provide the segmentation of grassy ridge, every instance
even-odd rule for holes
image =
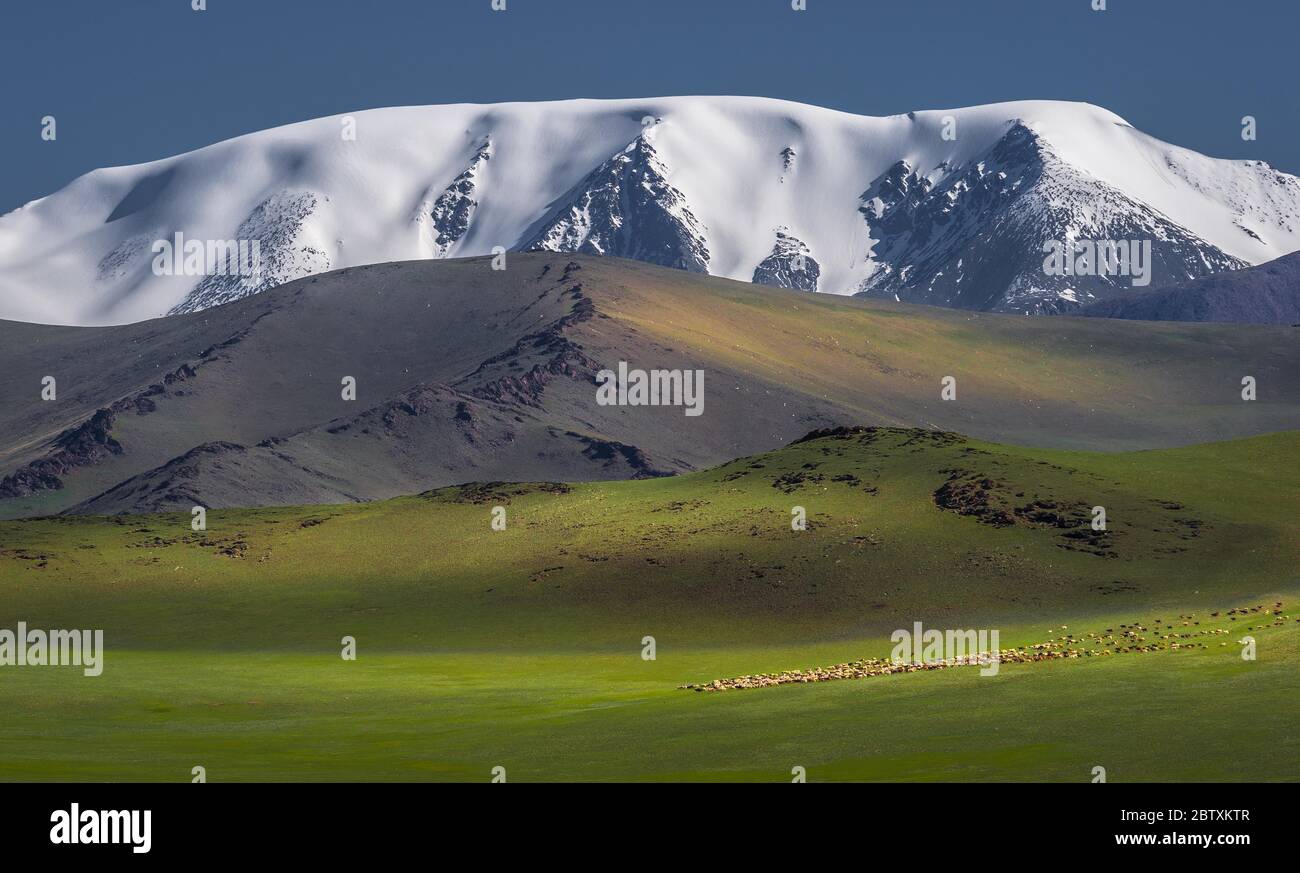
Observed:
[[[1016,444],[1114,450],[1188,444],[1295,428],[1298,384],[1294,377],[1295,331],[1281,327],[1137,322],[1067,317],[1039,319],[819,295],[804,295],[722,280],[703,280],[635,263],[584,262],[598,289],[617,292],[595,295],[600,311],[692,359],[766,378],[786,392],[834,400],[853,414],[853,421],[907,426],[921,424]],[[1242,404],[1240,392],[1243,375],[1253,375],[1266,388],[1258,402]],[[939,379],[952,374],[959,385],[957,404],[938,401]]]
[[[103,627],[108,648],[105,673],[95,680],[64,668],[5,669],[0,690],[1,778],[187,779],[191,765],[204,764],[213,779],[483,779],[499,763],[516,779],[786,778],[797,763],[815,779],[1089,779],[1092,765],[1106,766],[1112,780],[1296,778],[1300,749],[1293,734],[1300,623],[1258,630],[1259,661],[1242,662],[1238,646],[1003,667],[997,678],[962,670],[710,695],[678,691],[683,683],[889,654],[889,631],[909,626],[999,628],[1004,646],[1039,641],[1062,625],[1086,631],[1175,611],[1199,613],[1282,598],[1292,614],[1300,591],[1300,432],[1180,449],[1115,455],[1020,449],[926,431],[874,429],[808,441],[686,477],[601,484],[466,486],[376,504],[210,512],[207,532],[192,532],[184,515],[0,522],[0,627]],[[1093,536],[1087,522],[1096,504],[1107,509],[1108,532]],[[360,660],[341,661],[339,639],[356,636]],[[790,530],[793,506],[805,507],[810,529]],[[507,530],[490,530],[492,507],[506,506]],[[656,637],[657,660],[639,657],[645,634]]]

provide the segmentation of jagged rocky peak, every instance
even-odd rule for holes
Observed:
[[[929,178],[920,176],[906,160],[899,160],[873,182],[861,196],[862,203],[859,210],[873,231],[879,230],[884,235],[897,235],[913,228],[913,217],[923,204],[933,188],[933,184]]]
[[[523,246],[524,250],[567,252],[623,257],[699,273],[707,273],[710,253],[705,240],[705,229],[688,205],[684,194],[667,181],[668,171],[653,145],[651,127],[587,176],[543,222],[540,228]]]
[[[493,146],[490,136],[484,136],[465,170],[461,173],[431,201],[432,190],[417,210],[416,220],[422,229],[422,237],[426,238],[430,257],[448,257],[455,246],[466,234],[479,203],[479,174],[484,164],[492,158]]]
[[[862,284],[860,293],[934,305],[1040,314],[1065,312],[1095,300],[1244,265],[1172,221],[1167,216],[1062,160],[1049,143],[1024,124],[1016,121],[986,153],[960,166],[938,165],[924,176],[903,160],[895,164],[864,192],[860,211],[871,232],[875,270]],[[1145,256],[1144,241],[1150,246],[1145,263],[1133,262],[1128,273],[1107,275],[1100,271],[1058,274],[1045,265],[1047,247],[1116,240]]]
[[[812,256],[809,246],[789,232],[789,228],[783,226],[776,228],[774,245],[770,254],[756,267],[752,279],[754,283],[806,291],[816,291],[821,272],[819,264]]]
[[[215,272],[210,265],[191,291],[169,314],[194,312],[233,301],[305,276],[329,271],[331,259],[323,244],[312,238],[309,220],[329,198],[314,192],[284,189],[263,200],[238,227],[233,239],[225,242],[236,243],[237,256],[232,267],[230,259],[221,259],[222,269]]]

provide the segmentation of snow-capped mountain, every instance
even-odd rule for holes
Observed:
[[[0,318],[67,324],[108,324],[203,309],[309,274],[368,263],[489,254],[498,248],[603,254],[809,291],[870,295],[981,310],[1058,312],[1136,290],[1132,277],[1044,270],[1045,246],[1089,240],[1150,242],[1150,288],[1267,261],[1300,248],[1300,180],[1255,161],[1218,160],[1150,138],[1111,112],[1086,104],[1032,101],[874,118],[770,99],[742,97],[671,98],[388,108],[318,119],[240,137],[153,163],[95,171],[0,218]],[[257,243],[248,269],[223,271],[222,244]]]

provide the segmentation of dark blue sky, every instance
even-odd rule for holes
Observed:
[[[1291,172],[1300,172],[1300,112],[1296,108],[1300,2],[1290,0],[1107,0],[1108,11],[1094,12],[1090,0],[809,0],[807,12],[792,12],[787,0],[508,0],[507,12],[492,12],[488,0],[208,0],[208,11],[194,12],[186,0],[4,0],[0,12],[0,131],[5,171],[0,180],[0,213],[53,191],[87,170],[160,158],[253,130],[323,115],[387,105],[682,94],[749,94],[784,98],[876,115],[1025,98],[1085,100],[1108,107],[1152,135],[1220,157],[1259,158]],[[1244,143],[1239,120],[1248,113],[1258,118],[1259,139]],[[40,118],[57,117],[58,141],[40,140]]]

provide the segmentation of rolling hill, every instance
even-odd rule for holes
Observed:
[[[1077,314],[1086,316],[1155,321],[1176,321],[1300,325],[1300,253],[1294,253],[1258,266],[1207,276],[1189,283],[1175,285],[1123,298],[1100,301],[1081,308]]]
[[[1088,781],[1097,764],[1115,781],[1270,780],[1294,775],[1300,752],[1292,737],[1299,645],[1300,431],[1172,450],[1111,454],[1016,448],[919,428],[846,428],[812,434],[785,447],[684,476],[604,483],[478,483],[363,505],[211,510],[206,531],[191,531],[189,513],[109,518],[69,517],[0,522],[0,611],[37,627],[101,627],[107,651],[101,677],[55,668],[15,670],[0,687],[0,728],[11,742],[0,778],[187,781],[196,762],[216,781],[306,779],[485,780],[501,765],[513,780],[788,780],[792,764],[807,767],[811,781],[844,779]],[[1003,664],[995,678],[960,669],[701,696],[680,687],[713,679],[889,656],[891,631],[920,621],[928,628],[996,628],[1005,648],[1103,638],[1114,656]],[[1240,658],[1242,636],[1258,640],[1258,660]],[[1107,530],[1091,529],[1094,505],[1107,508]],[[357,644],[356,661],[339,658],[345,636]],[[793,507],[806,510],[807,529],[792,530]],[[491,528],[495,507],[505,508],[505,529]]]
[[[536,253],[510,256],[506,270],[493,270],[490,259],[406,262],[317,275],[211,310],[116,327],[76,328],[0,322],[0,470],[0,515],[147,512],[206,506],[301,504],[379,499],[472,480],[571,481],[649,477],[700,469],[780,445],[818,427],[863,423],[928,427],[1021,444],[1113,450],[1178,445],[1287,429],[1300,420],[1300,351],[1289,328],[1157,324],[1067,318],[1038,320],[773,289],[613,259]],[[596,403],[596,376],[622,362],[645,369],[703,370],[705,407],[698,417],[671,406],[613,406]],[[1257,379],[1258,401],[1241,400],[1244,376]],[[956,379],[956,400],[941,401],[941,379]],[[41,399],[45,376],[56,378],[57,398]],[[355,384],[355,399],[344,399],[347,379]]]

